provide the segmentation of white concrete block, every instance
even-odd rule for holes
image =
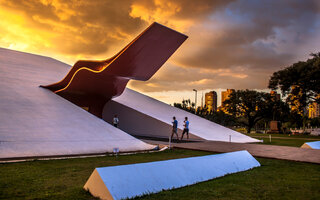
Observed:
[[[307,148],[316,149],[320,149],[320,141],[317,141],[313,142],[307,142],[302,145],[301,148]]]
[[[226,175],[251,169],[255,167],[259,167],[260,163],[246,151],[239,151],[235,152],[197,157],[186,158],[154,162],[135,164],[108,167],[96,168],[83,188],[87,190],[94,196],[104,199],[110,200],[111,199],[119,200],[120,199],[131,198],[145,194],[156,193],[165,190],[182,187],[200,182],[205,181]]]

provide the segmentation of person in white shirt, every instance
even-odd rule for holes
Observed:
[[[118,127],[119,121],[119,119],[117,115],[115,115],[113,119],[113,125],[114,127]]]

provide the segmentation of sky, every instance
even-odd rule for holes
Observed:
[[[58,0],[0,0],[0,47],[48,56],[72,65],[79,59],[101,60],[106,59],[114,55],[152,23],[157,22],[190,36],[187,40],[149,81],[130,81],[128,87],[170,104],[190,98],[193,102],[195,95],[193,89],[198,90],[198,106],[203,94],[214,89],[218,94],[220,104],[220,92],[228,88],[237,89],[254,89],[267,91],[268,81],[273,72],[284,68],[300,60],[306,60],[310,53],[320,52],[320,1],[313,0],[167,0]]]

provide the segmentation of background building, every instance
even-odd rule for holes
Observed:
[[[227,89],[227,91],[225,91],[221,92],[221,103],[222,105],[224,101],[228,99],[231,93],[235,92],[235,90],[233,89]]]
[[[223,111],[224,113],[229,114],[224,107],[223,102],[228,99],[229,99],[230,95],[234,92],[236,91],[233,89],[227,89],[227,91],[222,91],[221,94],[221,107],[220,105],[219,110]]]
[[[216,112],[217,110],[217,93],[215,91],[211,91],[205,94],[205,103],[207,110],[207,111],[212,112],[210,111]]]
[[[309,105],[309,118],[313,118],[320,117],[320,104],[319,104],[315,102]]]
[[[302,105],[300,101],[298,100],[302,98],[303,94],[302,90],[298,87],[300,86],[291,86],[291,88],[292,92],[288,95],[289,101],[290,99],[289,104],[291,112],[294,112],[302,116],[305,114],[306,114],[306,107]],[[294,90],[297,90],[298,92],[293,93]]]
[[[309,118],[313,118],[320,117],[320,104],[319,104],[315,102],[314,102],[310,104],[309,107],[308,112],[308,116]],[[320,97],[320,95],[318,95],[317,98],[318,100]]]

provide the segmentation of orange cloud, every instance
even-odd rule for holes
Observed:
[[[24,16],[24,15],[18,12],[13,12],[9,11],[2,7],[0,7],[0,18],[6,20],[0,20],[0,41],[1,45],[10,49],[21,50],[19,51],[39,52],[40,49],[53,47],[51,42],[50,38],[54,37],[53,33],[46,31],[40,29],[40,30],[33,29],[28,20]]]
[[[131,9],[130,16],[134,18],[139,18],[149,23],[156,21],[162,24],[166,25],[179,31],[183,32],[187,31],[189,27],[193,25],[194,22],[190,19],[175,18],[182,9],[182,7],[178,2],[162,0],[154,0],[153,2],[153,6],[149,7],[148,7],[141,2],[136,2],[131,5]]]
[[[0,3],[0,15],[2,20],[0,22],[0,44],[2,47],[34,53],[45,54],[72,64],[79,58],[84,59],[105,59],[120,50],[123,46],[137,35],[147,24],[138,19],[134,19],[128,15],[131,9],[130,2],[125,0],[117,2],[111,1],[82,1],[74,0],[70,1],[54,0],[30,0],[26,1],[14,0],[2,0]]]

